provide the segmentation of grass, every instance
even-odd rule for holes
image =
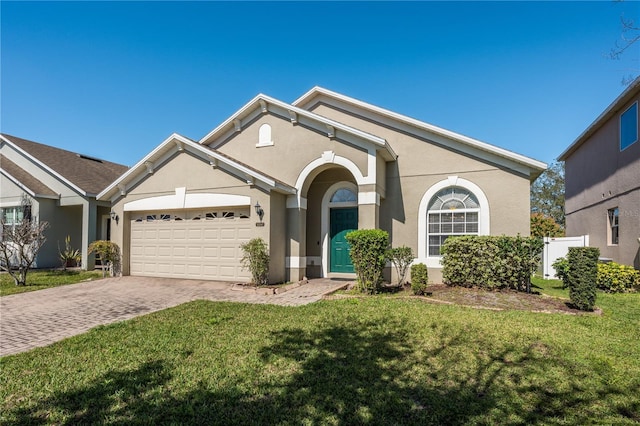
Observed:
[[[46,288],[55,287],[63,285],[72,284],[84,281],[93,280],[102,278],[102,273],[98,271],[64,270],[34,270],[27,273],[27,285],[23,286],[16,286],[11,276],[7,273],[0,273],[0,296],[4,296],[19,293],[38,290]]]
[[[638,424],[640,415],[640,294],[599,294],[597,303],[604,315],[556,315],[514,311],[495,312],[384,297],[324,301],[298,308],[198,301],[128,321],[96,328],[89,332],[46,347],[0,359],[0,424],[281,424],[286,425],[317,424]],[[535,283],[546,292],[561,293],[558,282]]]

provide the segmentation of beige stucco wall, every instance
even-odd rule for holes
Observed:
[[[208,162],[186,152],[177,154],[161,165],[157,165],[153,174],[149,174],[123,196],[115,201],[112,208],[121,218],[118,224],[112,222],[111,234],[112,240],[122,248],[123,254],[122,274],[129,274],[129,260],[130,222],[134,213],[124,212],[124,204],[136,200],[152,197],[175,194],[175,189],[185,187],[187,194],[198,193],[215,193],[242,195],[251,197],[251,207],[258,201],[266,213],[264,218],[265,226],[254,228],[252,238],[260,237],[267,243],[274,254],[271,264],[271,278],[273,282],[283,281],[285,277],[283,247],[285,243],[283,229],[285,225],[283,212],[286,198],[280,194],[270,194],[266,191],[255,187],[219,168],[214,169]],[[254,210],[250,208],[251,221],[259,222]]]
[[[565,205],[567,236],[589,235],[591,245],[599,248],[602,256],[623,264],[630,265],[640,268],[639,240],[640,234],[640,140],[621,152],[619,148],[619,126],[620,114],[635,102],[640,101],[640,96],[637,96],[624,105],[569,157],[565,160]],[[619,245],[610,245],[607,211],[615,207],[619,208]]]
[[[457,176],[472,182],[481,188],[488,200],[490,212],[490,235],[529,235],[530,200],[529,195],[530,183],[528,177],[489,162],[479,160],[468,155],[413,136],[321,104],[314,108],[314,112],[374,134],[384,137],[398,155],[397,162],[386,162],[386,198],[382,199],[380,206],[380,228],[389,231],[393,246],[407,245],[418,255],[418,238],[427,238],[423,235],[418,236],[418,211],[421,199],[430,187],[450,176]],[[430,279],[435,282],[441,281],[440,270],[430,267]]]
[[[291,186],[295,186],[297,180],[303,168],[313,161],[320,158],[325,151],[333,151],[335,155],[345,157],[353,162],[364,176],[368,176],[368,153],[362,149],[331,138],[303,126],[292,124],[288,119],[268,113],[260,116],[226,141],[212,145],[223,153],[255,168],[268,175],[275,177]],[[271,125],[273,146],[257,147],[259,128],[264,123]]]

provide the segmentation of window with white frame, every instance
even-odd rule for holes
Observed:
[[[619,208],[608,209],[608,220],[609,230],[608,235],[609,233],[608,245],[617,245],[619,238]]]
[[[17,225],[21,223],[23,219],[23,210],[21,206],[16,207],[10,207],[2,209],[2,216],[3,222],[5,226],[10,226]]]
[[[427,252],[429,257],[436,256],[440,256],[440,249],[444,242],[449,236],[460,235],[479,235],[479,222],[480,206],[477,197],[469,191],[463,188],[452,186],[442,190],[432,197],[428,205],[427,218]]]
[[[621,114],[620,119],[620,151],[622,151],[634,143],[638,141],[638,102],[633,103],[626,111]]]

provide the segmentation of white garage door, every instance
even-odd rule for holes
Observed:
[[[131,275],[233,281],[247,281],[250,277],[249,271],[242,270],[240,262],[242,255],[239,245],[251,238],[251,226],[248,209],[207,210],[168,212],[134,212],[131,227],[131,247],[130,255]]]

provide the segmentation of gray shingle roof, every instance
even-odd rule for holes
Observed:
[[[89,194],[97,194],[105,188],[126,171],[129,167],[119,164],[84,156],[73,152],[8,135],[3,133],[2,136],[51,169],[84,191]]]
[[[1,154],[0,155],[0,168],[19,182],[36,195],[55,196],[59,194],[57,194],[45,184]]]

